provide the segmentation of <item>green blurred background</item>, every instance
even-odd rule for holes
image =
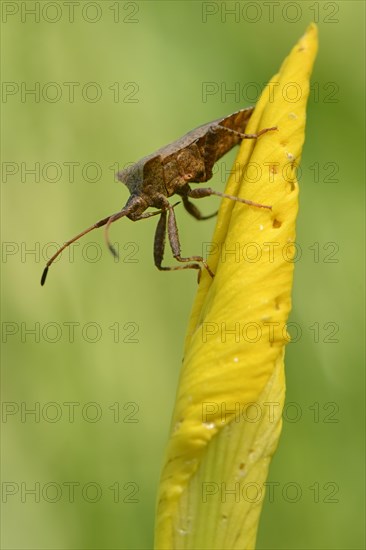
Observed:
[[[159,273],[153,265],[152,248],[156,219],[135,224],[124,219],[111,228],[112,240],[118,244],[122,261],[116,264],[104,246],[102,231],[91,234],[52,267],[44,289],[38,283],[51,243],[60,243],[101,218],[120,209],[128,198],[127,188],[113,179],[117,166],[139,159],[198,125],[252,104],[312,19],[319,23],[320,41],[308,111],[307,133],[302,163],[298,242],[303,253],[296,266],[291,320],[301,328],[301,337],[287,347],[287,407],[280,445],[271,467],[269,480],[275,484],[273,503],[266,497],[258,538],[258,549],[364,548],[363,529],[363,330],[363,264],[361,259],[363,240],[364,2],[207,2],[2,2],[2,147],[3,247],[2,251],[3,389],[3,548],[18,549],[152,548],[155,498],[177,383],[188,317],[197,286],[193,272]],[[183,253],[198,254],[213,233],[214,219],[200,224],[176,207]],[[200,203],[206,213],[216,210],[217,198]],[[210,96],[202,96],[203,82],[215,83]],[[212,184],[222,190],[226,178],[217,173]],[[227,168],[235,157],[233,152],[225,159]],[[229,90],[239,86],[239,95],[224,93]],[[24,93],[33,87],[39,96]]]

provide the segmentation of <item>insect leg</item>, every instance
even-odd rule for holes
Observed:
[[[188,196],[192,198],[201,198],[214,195],[224,198],[226,198],[252,206],[261,208],[272,209],[272,206],[265,205],[258,203],[245,199],[237,197],[216,191],[211,188],[197,188],[189,191]]]
[[[126,215],[125,208],[119,212],[111,216],[108,220],[105,226],[105,237],[106,243],[109,249],[114,257],[118,257],[117,251],[114,248],[109,239],[109,232],[108,234],[110,224]],[[165,209],[161,209],[153,212],[138,214],[134,213],[134,209],[131,213],[132,215],[131,217],[132,221],[137,221],[155,216],[165,211]],[[172,206],[174,209],[179,203],[179,201]],[[138,204],[138,199],[136,199],[136,203]]]
[[[242,139],[255,139],[262,135],[263,134],[269,131],[273,131],[279,129],[276,127],[264,128],[257,133],[255,134],[248,134],[239,132],[222,125],[219,124],[215,127],[218,128],[223,129],[229,133],[234,134],[241,138]]]
[[[156,230],[155,234],[154,247],[154,262],[157,268],[162,271],[166,271],[184,269],[192,268],[201,271],[201,268],[199,264],[189,264],[182,266],[178,266],[170,267],[162,266],[163,257],[164,257],[165,242],[167,223],[167,211],[162,211]]]
[[[218,212],[219,211],[217,211],[210,215],[202,215],[202,214],[198,208],[193,203],[189,201],[188,197],[185,195],[182,196],[183,202],[183,204],[188,213],[192,215],[195,219],[200,220],[204,220],[209,219],[216,216]]]
[[[210,269],[206,261],[200,256],[182,257],[177,225],[174,211],[173,207],[169,204],[168,231],[168,235],[171,249],[174,257],[177,261],[182,262],[201,262],[207,270],[209,274],[213,277],[214,275]],[[188,268],[201,269],[199,264],[189,264],[186,266],[178,266],[172,269],[180,269]]]
[[[167,212],[162,210],[156,229],[154,241],[154,262],[156,267],[160,270],[169,270],[169,268],[163,267],[162,264],[164,254],[165,247],[166,229]]]
[[[154,244],[154,261],[157,268],[162,271],[166,271],[186,269],[195,269],[199,270],[198,280],[200,278],[201,266],[197,263],[188,263],[183,266],[175,266],[171,267],[162,265],[164,253],[167,224],[167,211],[162,211],[156,230]],[[202,261],[207,268],[211,276],[213,276],[207,265],[203,260],[203,258],[196,256],[189,258],[181,258],[180,253],[180,246],[176,224],[175,224],[175,235],[173,235],[171,227],[172,225],[170,218],[168,224],[169,241],[175,258],[179,261],[189,262],[192,261]],[[173,207],[169,206],[169,219],[172,211],[174,216]]]

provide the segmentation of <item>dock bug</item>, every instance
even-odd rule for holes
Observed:
[[[243,203],[254,207],[271,209],[271,206],[261,204],[220,192],[208,187],[191,188],[190,184],[206,182],[211,179],[213,166],[217,161],[243,139],[255,139],[266,132],[278,129],[275,127],[263,129],[256,134],[245,134],[244,132],[254,108],[249,107],[202,125],[189,132],[179,139],[142,158],[134,164],[120,171],[117,175],[118,179],[128,187],[131,195],[122,210],[104,218],[66,242],[47,263],[41,278],[41,286],[45,283],[49,267],[64,249],[84,235],[97,228],[105,226],[105,240],[112,253],[117,255],[108,237],[109,225],[123,217],[136,221],[160,214],[155,234],[154,247],[154,261],[157,268],[166,271],[182,269],[197,269],[201,271],[201,263],[213,277],[213,274],[206,261],[200,256],[182,257],[174,208],[178,203],[171,205],[168,199],[174,195],[181,197],[184,206],[188,213],[198,220],[207,219],[215,215],[203,216],[191,199],[197,199],[213,195]],[[164,253],[166,232],[174,258],[179,262],[185,264],[170,267],[162,265]],[[157,211],[145,213],[148,207],[155,207]]]

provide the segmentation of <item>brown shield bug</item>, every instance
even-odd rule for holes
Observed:
[[[122,210],[99,221],[65,243],[47,263],[41,278],[41,285],[44,285],[50,265],[66,247],[94,229],[105,226],[105,240],[113,255],[117,255],[108,238],[108,231],[110,224],[123,217],[136,221],[160,214],[160,218],[155,232],[154,249],[154,260],[156,267],[160,270],[196,269],[201,270],[201,263],[212,277],[213,274],[205,260],[200,256],[182,257],[174,209],[175,205],[170,204],[168,198],[174,195],[180,196],[186,211],[198,220],[208,219],[213,216],[202,216],[200,211],[190,200],[214,195],[256,207],[271,209],[271,206],[261,204],[223,193],[207,187],[191,188],[190,184],[206,182],[212,177],[213,166],[221,157],[244,139],[255,139],[266,132],[277,129],[276,127],[263,129],[256,134],[245,134],[244,132],[254,108],[250,107],[202,125],[186,134],[181,138],[145,157],[116,174],[118,179],[128,187],[131,195]],[[174,258],[179,262],[185,264],[171,267],[162,266],[166,232]],[[147,207],[155,207],[157,211],[145,213]]]

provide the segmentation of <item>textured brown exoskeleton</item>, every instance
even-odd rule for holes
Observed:
[[[41,278],[41,285],[45,283],[49,266],[67,246],[94,229],[105,225],[105,236],[107,244],[112,253],[117,255],[108,238],[109,225],[125,215],[134,222],[159,214],[160,218],[156,229],[154,245],[154,259],[156,267],[160,270],[195,269],[201,270],[200,262],[213,277],[213,274],[206,262],[201,256],[182,257],[174,209],[176,205],[171,205],[167,198],[178,194],[182,199],[185,209],[194,217],[199,220],[207,219],[215,215],[203,216],[196,206],[188,199],[193,198],[201,198],[213,195],[237,201],[252,206],[271,209],[271,207],[216,191],[208,187],[192,189],[189,184],[205,182],[211,178],[214,163],[243,139],[258,138],[261,134],[277,128],[266,128],[255,134],[247,134],[243,133],[254,108],[250,107],[198,127],[172,143],[143,158],[117,174],[118,179],[126,184],[131,194],[122,210],[99,221],[64,244],[48,262]],[[166,229],[174,258],[185,265],[170,267],[162,266],[165,243]],[[154,212],[144,213],[149,206],[159,209]]]

